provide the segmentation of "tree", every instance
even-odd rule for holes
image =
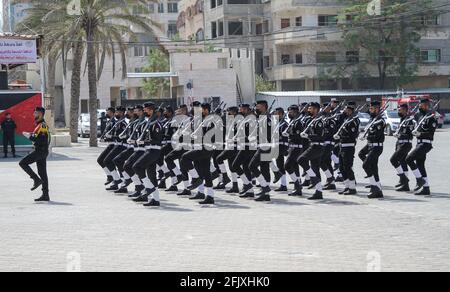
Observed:
[[[274,83],[267,80],[262,76],[261,75],[257,75],[256,78],[256,92],[266,92],[275,91],[276,89],[276,87]]]
[[[158,49],[152,49],[149,54],[146,67],[144,68],[144,72],[148,73],[161,72],[169,72],[170,70],[169,58],[164,52]],[[160,98],[164,97],[164,94],[169,90],[170,84],[169,80],[166,78],[146,78],[143,82],[143,88],[144,92],[153,97],[157,96]]]
[[[33,3],[33,8],[29,10],[29,17],[24,21],[33,23],[33,27],[37,28],[42,27],[41,32],[50,43],[59,43],[63,58],[72,50],[74,65],[71,86],[71,127],[72,141],[76,140],[75,135],[78,125],[79,99],[82,61],[84,52],[86,52],[86,64],[88,75],[90,124],[90,133],[97,133],[97,112],[98,108],[97,93],[97,83],[101,76],[106,57],[111,58],[113,63],[113,78],[115,77],[116,59],[116,54],[120,55],[122,70],[122,78],[126,78],[127,66],[126,56],[128,47],[127,40],[138,39],[132,27],[140,29],[148,33],[153,32],[153,28],[160,26],[151,19],[147,6],[148,2],[158,2],[154,0],[141,1],[137,0],[117,0],[113,1],[103,0],[80,0],[80,7],[72,13],[68,13],[69,5],[74,1],[66,0],[34,1]],[[97,147],[97,138],[95,134],[90,136],[89,146]],[[137,6],[143,14],[135,15],[129,10]]]
[[[342,15],[339,27],[343,32],[343,44],[348,52],[359,52],[359,55],[347,55],[345,61],[341,62],[333,69],[328,68],[324,70],[326,75],[336,78],[342,78],[349,77],[351,82],[356,84],[363,79],[368,77],[375,67],[380,90],[387,86],[387,79],[391,78],[398,87],[414,81],[418,68],[419,54],[417,44],[421,38],[421,34],[427,27],[425,19],[436,15],[431,0],[414,1],[402,0],[382,0],[382,10],[381,15],[369,15],[367,8],[370,0],[341,0],[345,6],[341,14]]]

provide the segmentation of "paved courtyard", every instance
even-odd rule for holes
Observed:
[[[285,194],[274,195],[272,203],[263,204],[220,193],[215,207],[203,207],[173,194],[162,193],[163,207],[157,210],[144,208],[123,197],[106,192],[103,187],[104,174],[95,161],[101,149],[89,149],[84,142],[72,148],[54,149],[54,154],[49,164],[52,204],[34,204],[33,200],[39,193],[32,194],[29,190],[31,183],[18,166],[18,160],[0,160],[0,271],[63,271],[70,270],[93,271],[334,271],[435,271],[450,270],[450,130],[440,130],[436,138],[435,148],[428,159],[433,196],[429,198],[416,197],[411,194],[396,193],[391,186],[397,182],[397,177],[389,163],[389,158],[393,151],[394,140],[389,138],[380,164],[382,181],[385,186],[386,199],[371,201],[365,198],[366,190],[360,185],[360,196],[341,197],[335,193],[325,192],[326,201],[311,203],[304,198],[290,198]],[[365,183],[359,159],[356,166],[359,183]]]

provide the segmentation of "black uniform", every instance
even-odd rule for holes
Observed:
[[[49,189],[47,171],[47,158],[49,153],[50,135],[49,129],[45,121],[43,120],[38,122],[37,126],[34,131],[29,138],[33,144],[33,151],[21,160],[19,164],[24,171],[34,180],[36,186],[42,183],[42,189],[44,196],[48,197]],[[36,163],[38,174],[33,171],[29,165]]]
[[[277,175],[279,179],[280,178],[286,174],[285,163],[285,158],[288,154],[289,148],[289,137],[283,136],[282,133],[285,132],[289,125],[289,124],[285,119],[281,120],[277,130],[279,137],[279,154],[275,161],[275,163],[279,171]]]
[[[332,156],[335,143],[333,138],[336,133],[338,129],[336,120],[333,116],[329,115],[323,117],[324,127],[324,140],[323,155],[321,164],[321,168],[327,175],[327,182],[330,184],[334,182],[333,169],[331,156]]]
[[[101,153],[97,160],[98,164],[103,168],[101,169],[106,169],[106,167],[104,163],[104,161],[106,157],[114,147],[115,145],[113,139],[104,137],[106,134],[111,131],[117,121],[114,117],[107,122],[105,129],[106,130],[102,133],[101,140],[102,140],[109,143],[105,150]],[[108,175],[108,180],[112,182],[112,178],[111,175]]]
[[[120,136],[126,129],[128,124],[125,118],[123,118],[116,122],[112,129],[107,133],[106,133],[105,137],[112,142],[114,146],[105,158],[103,162],[105,166],[110,172],[115,171],[116,167],[114,163],[114,159],[122,152],[127,148],[126,138]],[[121,181],[116,181],[119,182]]]
[[[360,151],[359,156],[363,163],[363,168],[370,179],[372,188],[372,194],[376,193],[381,197],[381,187],[379,175],[379,171],[378,164],[379,158],[383,152],[383,148],[385,140],[385,133],[386,121],[380,116],[375,117],[377,118],[372,118],[370,122],[372,124],[368,130],[367,138],[368,144]]]
[[[127,159],[124,165],[124,170],[127,174],[127,175],[131,177],[136,186],[136,191],[138,192],[144,190],[140,182],[139,177],[135,176],[135,172],[133,166],[137,161],[145,152],[145,148],[138,146],[136,142],[142,135],[147,124],[147,120],[143,117],[138,120],[138,121],[133,130],[133,132],[128,140],[128,144],[133,146],[134,153]],[[137,193],[133,194],[137,196]]]
[[[299,158],[303,151],[303,140],[300,136],[304,129],[302,121],[303,115],[300,115],[299,117],[291,121],[285,133],[288,137],[289,148],[287,158],[285,164],[285,168],[291,179],[295,184],[295,192],[290,195],[301,195],[302,186],[301,183],[300,170],[299,165],[297,162]]]
[[[429,113],[422,116],[418,119],[418,125],[413,133],[417,138],[417,145],[415,149],[407,156],[406,160],[409,166],[413,172],[417,179],[418,186],[416,187],[416,191],[419,191],[423,185],[424,189],[420,192],[416,194],[421,195],[430,195],[428,177],[425,165],[427,155],[433,148],[434,135],[438,125],[438,122],[434,114]]]
[[[340,163],[339,166],[342,177],[345,183],[346,189],[340,194],[356,194],[356,187],[355,174],[353,170],[354,161],[355,155],[355,148],[357,143],[357,139],[359,135],[360,120],[359,120],[358,116],[353,116],[346,118],[343,123],[339,130],[337,139],[339,147],[339,159]]]
[[[1,128],[3,132],[3,148],[5,157],[7,156],[8,152],[8,145],[12,146],[11,147],[11,151],[14,157],[16,152],[15,147],[15,131],[17,127],[15,122],[11,119],[7,120],[6,118],[1,124]]]
[[[406,161],[406,157],[407,157],[412,148],[413,132],[416,126],[416,121],[415,123],[414,117],[403,117],[400,124],[398,129],[395,135],[397,137],[396,150],[390,160],[394,168],[397,169],[397,172],[400,177],[400,184],[404,187],[400,190],[409,191],[409,186],[408,184],[409,180],[406,175],[408,171],[408,166]]]

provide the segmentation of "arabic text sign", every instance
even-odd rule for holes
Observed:
[[[19,64],[36,63],[37,59],[37,55],[36,40],[24,39],[0,39],[0,64]]]

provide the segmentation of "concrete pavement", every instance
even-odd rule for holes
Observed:
[[[83,143],[71,148],[54,149],[54,154],[49,164],[52,204],[34,204],[33,200],[39,193],[32,194],[29,190],[31,183],[18,166],[18,160],[0,160],[0,271],[63,271],[70,270],[93,271],[330,271],[450,271],[450,171],[450,129],[438,131],[435,147],[428,160],[433,196],[429,198],[416,197],[411,194],[396,193],[392,187],[398,179],[388,160],[394,149],[394,139],[389,137],[380,163],[382,181],[387,199],[370,201],[364,197],[368,192],[360,185],[360,196],[341,197],[335,193],[326,192],[324,202],[310,202],[303,198],[290,198],[285,194],[275,194],[272,203],[263,204],[220,193],[215,207],[201,207],[194,202],[162,192],[163,207],[157,210],[145,208],[130,201],[126,197],[114,195],[103,190],[104,174],[95,161],[101,149],[90,149]],[[365,183],[360,161],[356,159],[355,169],[360,183]]]

